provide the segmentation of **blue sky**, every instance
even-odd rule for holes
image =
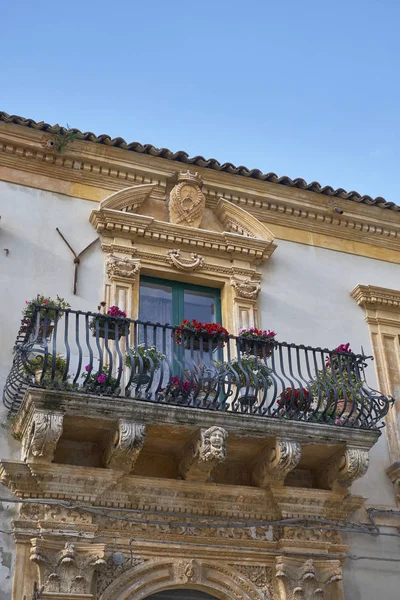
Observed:
[[[400,179],[398,172],[400,153],[400,122],[399,37],[400,2],[393,0],[289,0],[236,2],[224,0],[196,2],[169,0],[118,0],[25,1],[5,2],[1,12],[0,49],[2,60],[0,87],[0,111],[95,132],[170,148],[277,173],[382,197],[400,204]]]

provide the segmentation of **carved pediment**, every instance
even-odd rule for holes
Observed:
[[[147,200],[153,190],[156,186],[153,184],[144,184],[126,188],[118,191],[104,199],[104,200],[100,202],[99,210],[110,209],[125,212],[136,213],[145,200]]]

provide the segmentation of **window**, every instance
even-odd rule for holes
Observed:
[[[148,277],[141,277],[140,284],[139,317],[140,321],[149,321],[155,323],[178,325],[184,319],[196,319],[202,322],[216,322],[221,323],[221,312],[220,289],[204,287],[180,282],[176,282]]]

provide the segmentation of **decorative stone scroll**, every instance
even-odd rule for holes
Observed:
[[[277,439],[275,445],[267,448],[262,452],[257,461],[252,474],[253,482],[260,487],[266,487],[271,483],[283,484],[287,474],[296,467],[301,457],[301,447],[299,443],[287,440]]]
[[[235,288],[237,295],[241,298],[252,300],[257,300],[259,293],[261,289],[261,285],[259,281],[253,281],[249,279],[242,280],[232,279],[230,284]]]
[[[42,410],[35,410],[31,420],[23,436],[22,443],[21,456],[22,460],[29,460],[39,462],[52,462],[57,443],[62,433],[63,425],[63,414],[56,412],[49,412]]]
[[[199,269],[203,266],[205,258],[196,253],[190,253],[190,260],[182,260],[180,257],[181,254],[179,249],[172,249],[167,251],[167,255],[170,263],[178,269],[184,271],[191,272],[195,271]]]
[[[109,255],[106,260],[106,269],[107,275],[110,281],[114,280],[115,278],[124,279],[134,280],[138,276],[140,272],[140,260],[128,258],[129,257],[121,257],[113,255]]]
[[[115,435],[113,441],[107,449],[105,455],[105,463],[107,468],[125,471],[129,473],[133,471],[136,461],[145,441],[146,429],[145,425],[138,424],[129,420],[120,419],[118,425],[118,430]]]
[[[369,463],[369,455],[367,450],[358,448],[348,448],[342,452],[330,458],[320,471],[318,480],[320,486],[326,489],[332,489],[336,485],[346,488],[350,487],[355,480],[362,477],[367,471]]]
[[[193,174],[188,171],[178,174],[178,182],[171,191],[168,202],[169,219],[171,223],[176,224],[184,225],[198,228],[202,219],[205,207],[205,197],[201,190],[202,186],[202,179],[198,173]]]
[[[204,482],[208,481],[212,471],[216,466],[224,461],[226,457],[226,442],[228,435],[227,431],[221,427],[215,426],[208,429],[201,429],[199,434],[185,447],[184,452],[179,465],[179,472],[181,477],[189,481],[195,481]]]

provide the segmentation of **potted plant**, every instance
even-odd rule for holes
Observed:
[[[281,415],[290,414],[295,414],[303,412],[307,412],[310,410],[310,406],[312,402],[312,396],[307,388],[297,388],[287,387],[279,396],[277,400]]]
[[[258,356],[244,354],[240,357],[233,359],[231,362],[222,364],[222,371],[221,375],[231,384],[235,384],[239,389],[238,400],[243,405],[252,405],[256,402],[259,390],[268,389],[273,383],[269,375],[268,369],[263,361],[258,358]]]
[[[353,354],[348,342],[337,347],[325,361],[325,368],[318,371],[318,375],[311,383],[311,388],[315,401],[322,402],[324,406],[324,413],[329,417],[337,416],[340,419],[335,419],[335,424],[342,424],[344,421],[349,422],[354,422],[358,416],[358,405],[362,403],[364,397],[362,391],[365,382],[358,377],[357,361]]]
[[[109,374],[109,369],[104,365],[99,371],[92,365],[89,364],[85,366],[85,372],[80,376],[85,379],[82,385],[82,389],[87,392],[102,394],[109,392],[116,394],[118,394],[120,390],[117,379]]]
[[[251,328],[240,328],[238,334],[238,345],[240,352],[252,355],[256,354],[261,358],[270,356],[273,348],[276,334],[274,331],[268,330],[263,330],[253,327]]]
[[[64,375],[67,370],[67,361],[64,356],[60,354],[56,354],[54,361],[54,376],[53,373],[53,355],[49,353],[47,355],[47,359],[45,354],[39,353],[28,359],[28,362],[23,365],[22,370],[28,375],[32,377],[35,383],[42,386],[48,386],[55,383],[59,384],[68,382],[69,377],[68,372],[64,381]]]
[[[39,329],[36,338],[39,340],[43,338],[49,339],[53,331],[55,323],[63,317],[63,311],[71,305],[58,295],[55,300],[48,296],[39,294],[30,301],[25,300],[25,307],[22,312],[23,316],[20,333],[25,333],[28,331],[35,332],[36,322],[31,321],[37,309],[38,311],[38,306],[44,308],[39,308]]]
[[[201,362],[199,356],[197,358],[196,364],[192,364],[192,369],[186,371],[186,377],[190,382],[192,387],[193,397],[196,405],[205,408],[211,408],[214,404],[220,390],[219,379],[219,369],[214,366],[207,365]]]
[[[182,346],[187,349],[200,350],[207,352],[211,349],[213,351],[224,346],[229,333],[223,326],[217,323],[206,323],[200,322],[194,319],[190,320],[184,319],[175,332],[175,340],[177,344]]]
[[[146,384],[151,380],[151,376],[160,368],[161,361],[165,359],[165,355],[159,352],[155,346],[147,346],[143,343],[136,346],[131,346],[127,351],[125,357],[125,364],[134,371],[134,375],[132,381],[140,385]]]
[[[99,313],[92,318],[89,324],[93,336],[96,337],[97,331],[100,338],[106,338],[106,332],[109,340],[116,340],[116,329],[118,329],[119,338],[126,336],[126,326],[130,321],[126,317],[126,313],[117,306],[111,306],[106,313],[105,310],[106,304],[103,300],[98,307]]]
[[[187,404],[192,388],[190,381],[186,380],[182,380],[177,376],[173,376],[169,382],[166,387],[161,389],[158,395],[158,400],[162,402],[170,402],[180,404]]]

